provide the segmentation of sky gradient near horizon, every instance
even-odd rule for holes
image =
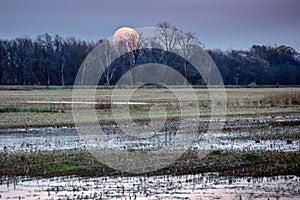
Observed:
[[[249,49],[253,44],[278,45],[282,44],[291,46],[300,52],[300,0],[294,0],[192,0],[92,0],[0,0],[0,38],[5,39],[27,36],[34,38],[38,35],[43,33],[58,34],[64,37],[74,36],[80,39],[96,41],[100,39],[112,36],[115,30],[123,26],[130,26],[135,28],[156,26],[157,23],[167,21],[181,28],[185,31],[194,32],[207,49],[219,48],[223,50],[234,49]]]

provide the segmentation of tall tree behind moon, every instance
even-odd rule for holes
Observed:
[[[139,41],[140,38],[138,33],[132,28],[128,27],[121,27],[123,28],[119,28],[114,34],[112,40],[113,44],[117,47],[124,53],[131,51],[137,48]]]
[[[140,38],[139,34],[132,28],[128,27],[122,27],[117,30],[114,34],[112,40],[113,46],[117,49],[120,54],[120,55],[127,54],[127,58],[129,59],[129,64],[128,69],[130,69],[135,65],[135,55],[132,51],[138,48],[138,46]],[[132,85],[133,83],[133,78],[134,74],[132,74],[131,70],[130,70],[124,75],[123,80],[127,80],[122,84],[128,85]]]

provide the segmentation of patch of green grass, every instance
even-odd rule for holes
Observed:
[[[59,111],[60,110],[48,109],[41,109],[35,108],[31,108],[27,110],[24,111],[27,112],[41,112],[54,113],[58,113]]]
[[[149,152],[151,150],[146,149],[142,150],[138,150],[130,148],[126,150],[129,152],[137,152],[145,154]]]
[[[56,113],[61,112],[59,110],[51,109],[41,109],[35,108],[31,108],[24,111],[27,112],[41,112],[52,113]]]
[[[26,154],[25,156],[24,154],[20,156],[20,160],[24,162],[25,161],[27,160]]]
[[[205,109],[208,109],[210,107],[206,104],[203,105],[198,107],[202,108],[201,107]]]
[[[285,159],[285,160],[287,164],[290,164],[294,161],[292,159],[288,158]]]
[[[44,160],[40,160],[38,163],[39,166],[43,168],[48,167],[45,163]]]
[[[128,152],[136,152],[136,150],[131,148],[127,149]]]
[[[180,115],[181,113],[181,111],[179,110],[167,110],[167,114],[170,115]]]
[[[91,170],[91,169],[89,166],[81,165],[64,164],[62,165],[58,163],[53,163],[55,164],[47,169],[51,172],[61,172],[73,170]]]
[[[20,107],[9,106],[2,108],[1,108],[0,112],[21,112],[24,110]]]
[[[151,150],[145,149],[143,150],[140,151],[140,152],[145,154],[149,152]]]
[[[243,160],[251,161],[255,161],[261,159],[261,155],[260,155],[256,153],[246,153],[242,155]]]
[[[73,86],[56,86],[52,85],[54,86],[49,86],[47,87],[46,85],[46,89],[73,89]]]
[[[54,162],[52,166],[48,165],[43,161],[45,160],[40,160],[38,163],[39,167],[40,167],[50,172],[61,172],[75,170],[90,170],[92,169],[88,166],[82,165],[75,165],[69,163],[71,162],[67,162],[63,164],[58,162]]]
[[[82,162],[84,159],[82,155],[75,155],[75,157],[71,160],[76,161]]]
[[[221,155],[221,150],[214,150],[209,154],[214,155]]]

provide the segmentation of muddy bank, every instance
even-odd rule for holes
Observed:
[[[229,151],[220,151],[218,150],[212,151],[202,158],[199,157],[199,151],[191,150],[185,153],[176,161],[165,168],[145,174],[135,174],[136,175],[145,175],[149,176],[158,175],[169,175],[196,174],[210,172],[217,172],[221,175],[232,176],[266,176],[285,175],[289,174],[300,175],[300,151],[292,152],[279,152],[275,151],[255,152]],[[52,177],[61,176],[72,175],[97,177],[106,176],[132,176],[133,174],[128,174],[112,169],[97,161],[88,151],[80,150],[66,150],[62,151],[53,151],[18,153],[0,153],[0,177],[9,176]]]

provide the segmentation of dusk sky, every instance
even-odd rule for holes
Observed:
[[[23,36],[29,36],[34,38],[38,35],[43,33],[58,34],[64,37],[74,36],[79,39],[96,40],[112,36],[115,30],[123,26],[130,26],[136,28],[156,26],[157,23],[167,21],[187,31],[194,32],[207,49],[217,48],[225,50],[231,49],[249,49],[252,44],[279,45],[283,44],[291,46],[300,51],[300,0],[294,0],[177,0],[61,0],[0,0],[0,38],[7,39]]]

